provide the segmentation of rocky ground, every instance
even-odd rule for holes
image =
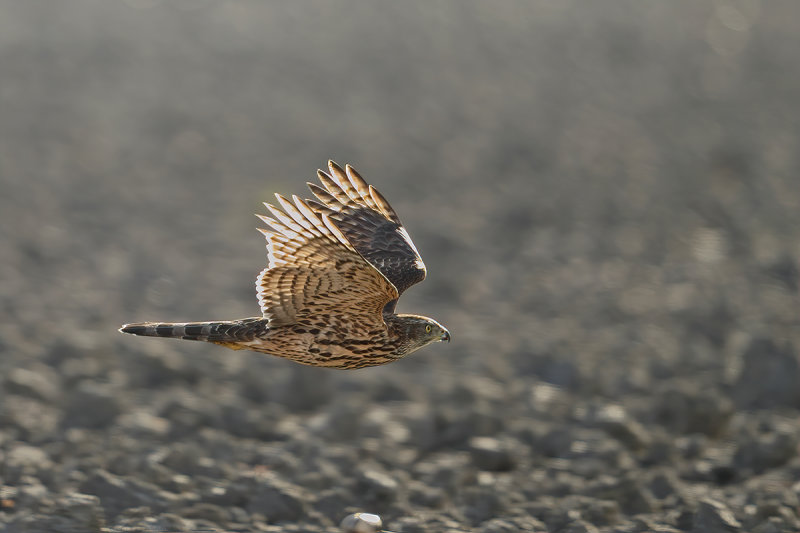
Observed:
[[[798,26],[800,11],[792,2],[534,2],[270,3],[136,0],[4,3],[0,9],[0,530],[11,532],[236,531],[335,532],[344,516],[360,511],[378,514],[392,532],[785,532],[800,530],[800,327],[800,194]],[[125,321],[237,318],[257,314],[253,282],[266,257],[252,214],[272,192],[299,193],[328,158],[352,163],[393,202],[426,261],[430,277],[403,297],[399,311],[431,315],[450,328],[453,343],[432,346],[390,366],[347,372],[302,367],[291,362],[204,344],[122,336],[115,329]]]

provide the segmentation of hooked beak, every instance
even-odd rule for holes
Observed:
[[[445,330],[443,334],[441,336],[441,340],[442,342],[447,341],[445,342],[450,342],[450,335],[449,331]]]

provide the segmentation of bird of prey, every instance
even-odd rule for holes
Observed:
[[[292,197],[292,202],[276,193],[278,207],[265,203],[273,217],[256,215],[272,229],[259,229],[267,239],[268,265],[257,278],[256,285],[262,316],[228,321],[180,323],[144,322],[123,325],[120,332],[137,335],[207,341],[234,349],[246,349],[286,358],[305,365],[350,369],[379,365],[392,362],[430,343],[451,340],[448,330],[433,319],[417,315],[394,313],[398,297],[410,286],[424,279],[426,274],[424,263],[397,215],[384,197],[349,165],[344,169],[329,160],[327,172],[317,171],[321,185],[307,183],[317,200]]]

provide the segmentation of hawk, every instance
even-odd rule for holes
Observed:
[[[327,172],[317,171],[321,185],[307,183],[316,200],[292,196],[292,202],[276,193],[277,206],[265,203],[272,216],[256,215],[272,229],[259,229],[267,239],[268,265],[257,278],[256,285],[262,316],[228,321],[181,323],[150,322],[126,324],[120,328],[121,332],[136,335],[206,341],[237,350],[246,349],[286,358],[305,365],[350,369],[379,365],[392,362],[433,342],[451,340],[448,330],[432,318],[409,314],[394,314],[397,299],[406,289],[424,279],[426,274],[424,263],[397,215],[384,197],[349,165],[344,169],[329,160]]]

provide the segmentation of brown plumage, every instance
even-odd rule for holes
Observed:
[[[397,299],[402,292],[425,277],[424,264],[396,214],[382,195],[349,166],[345,170],[329,160],[329,172],[318,171],[323,187],[308,184],[319,201],[303,200],[296,196],[290,201],[276,194],[279,207],[265,203],[274,218],[257,215],[273,229],[259,229],[267,238],[268,264],[255,283],[263,316],[231,321],[187,323],[148,323],[126,324],[120,331],[137,335],[178,338],[211,342],[235,349],[247,349],[287,358],[302,364],[340,368],[359,368],[392,362],[432,342],[450,340],[449,332],[436,321],[422,316],[393,314]]]

